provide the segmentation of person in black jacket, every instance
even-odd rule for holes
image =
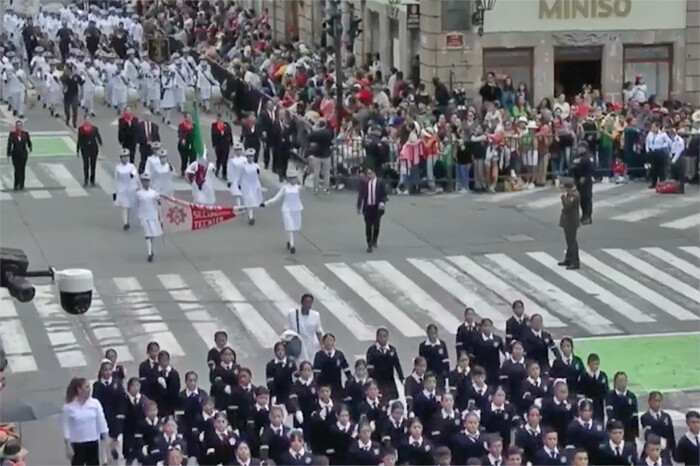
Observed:
[[[23,124],[19,119],[15,124],[15,129],[8,136],[6,153],[8,158],[11,158],[14,169],[14,185],[13,190],[20,191],[24,190],[26,164],[29,156],[33,149],[29,133],[23,130]]]
[[[581,219],[581,224],[588,224],[592,223],[592,188],[595,169],[591,155],[589,143],[581,141],[578,146],[578,152],[576,157],[572,163],[571,172],[573,176],[576,187],[580,195]]]
[[[256,122],[255,115],[251,114],[243,123],[241,136],[241,140],[246,150],[247,149],[254,149],[255,151],[254,160],[257,164],[260,150],[263,130],[259,122]]]
[[[386,403],[397,398],[396,383],[394,377],[395,373],[402,384],[404,379],[404,375],[398,353],[395,347],[388,343],[389,337],[389,333],[386,328],[382,327],[376,330],[376,342],[366,350],[368,376],[375,380],[379,388],[382,400]]]
[[[217,177],[221,175],[223,179],[227,179],[227,170],[229,153],[233,144],[233,136],[231,127],[228,123],[224,121],[221,114],[217,114],[217,119],[211,126],[211,137],[212,145],[214,148],[216,159],[216,175]]]
[[[153,400],[157,402],[159,410],[159,416],[164,417],[173,415],[178,402],[178,398],[180,390],[180,378],[179,374],[170,364],[170,355],[167,351],[163,350],[158,353],[158,372],[156,382],[153,386]]]
[[[637,398],[635,394],[627,389],[627,375],[623,372],[618,372],[614,375],[613,384],[613,389],[608,393],[605,410],[606,410],[608,421],[620,421],[624,427],[625,432],[624,439],[627,442],[634,442],[639,435],[639,427],[638,404]]]
[[[625,442],[624,437],[624,427],[622,423],[618,421],[609,421],[607,430],[609,438],[605,439],[601,444],[597,452],[591,452],[596,464],[618,466],[636,465],[637,459],[636,443],[632,442]]]
[[[140,394],[141,385],[138,377],[133,377],[128,380],[126,390],[124,394],[125,413],[125,417],[122,428],[122,454],[127,464],[132,464],[134,460],[139,457],[140,431],[139,429],[145,415],[145,408],[146,398]]]
[[[544,447],[542,431],[540,424],[541,417],[539,408],[532,406],[527,412],[527,419],[524,426],[516,430],[514,444],[523,450],[523,461],[534,463],[535,453]]]
[[[449,373],[449,364],[450,362],[446,342],[438,338],[438,327],[434,324],[429,324],[426,329],[427,339],[419,344],[419,355],[425,358],[427,365],[427,370],[435,374],[438,379],[438,386],[442,388]]]
[[[150,115],[146,114],[143,120],[138,122],[136,126],[136,140],[139,146],[140,158],[138,169],[139,173],[143,173],[145,169],[147,160],[153,153],[153,149],[152,144],[161,142],[159,131],[159,126],[151,121]]]
[[[228,335],[226,331],[219,330],[214,333],[214,346],[209,351],[207,357],[207,365],[211,371],[220,364],[221,358],[220,354],[223,348],[227,346],[228,339]]]
[[[106,359],[100,365],[98,373],[98,380],[94,381],[92,392],[93,397],[99,400],[103,408],[109,431],[110,444],[108,444],[114,458],[118,457],[117,449],[118,443],[118,438],[122,433],[123,426],[126,412],[124,391],[120,381],[112,376],[112,363]]]
[[[500,336],[493,334],[493,322],[487,318],[483,318],[480,324],[480,333],[477,338],[474,350],[475,363],[485,368],[487,376],[487,383],[490,385],[498,383],[501,363],[500,359],[504,352],[504,348],[503,341]]]
[[[129,150],[129,158],[132,165],[135,161],[135,151],[138,139],[138,119],[132,114],[129,106],[126,106],[121,116],[118,121],[118,140],[122,147],[123,148]]]
[[[102,146],[102,139],[98,128],[90,123],[88,115],[86,115],[82,124],[78,129],[78,136],[76,146],[76,151],[79,158],[82,154],[84,179],[84,186],[88,186],[88,180],[92,186],[95,187],[95,173],[97,160],[100,146]]]
[[[563,456],[558,447],[559,443],[558,435],[556,431],[551,429],[545,429],[543,433],[543,448],[539,450],[535,453],[533,464],[540,466],[559,466],[567,462]]]
[[[470,359],[473,358],[476,339],[479,334],[478,325],[476,321],[476,314],[474,308],[469,307],[464,310],[464,322],[457,328],[456,335],[456,355],[458,358],[464,353],[466,353]]]
[[[198,375],[195,371],[190,371],[185,374],[185,389],[179,393],[175,410],[175,415],[178,422],[178,429],[183,435],[187,445],[193,448],[198,442],[199,432],[196,425],[197,417],[201,410],[202,401],[207,398],[207,393],[198,387]]]
[[[528,327],[528,318],[525,314],[525,309],[523,301],[517,300],[512,303],[513,315],[506,322],[506,329],[505,327],[506,338],[505,343],[507,347],[510,347],[513,341],[522,341],[522,336]]]
[[[673,452],[676,446],[675,432],[673,422],[669,414],[661,409],[661,404],[663,400],[663,395],[657,391],[651,391],[648,397],[648,411],[641,416],[640,421],[645,440],[649,442],[649,436],[656,436],[661,446],[661,455],[664,460],[664,464],[671,464],[671,452]]]
[[[526,355],[528,359],[538,362],[542,373],[546,375],[549,371],[549,357],[550,349],[553,353],[559,351],[550,333],[543,330],[543,320],[541,315],[537,314],[533,314],[530,318],[530,328],[523,331],[520,336],[520,340],[522,344]]]
[[[195,159],[196,155],[194,151],[193,138],[193,130],[194,126],[188,113],[184,113],[182,122],[178,126],[178,146],[177,146],[180,157],[181,164],[180,167],[180,173],[183,178],[187,168]]]
[[[343,390],[342,375],[344,374],[346,379],[350,379],[352,375],[349,365],[345,356],[342,351],[335,349],[335,336],[330,333],[326,333],[322,338],[323,349],[317,352],[314,358],[313,368],[317,383],[321,386],[326,385],[331,386],[333,399],[337,401],[343,400]]]
[[[289,448],[289,436],[291,429],[283,424],[285,412],[280,406],[274,406],[270,408],[268,424],[263,428],[260,437],[260,457],[264,459],[271,459],[277,464],[282,464],[282,456]]]
[[[64,106],[65,120],[67,127],[72,122],[73,127],[77,128],[78,111],[80,96],[80,88],[84,82],[83,78],[76,74],[73,65],[68,64],[66,67],[66,71],[61,78],[64,95]]]
[[[561,445],[567,445],[566,431],[569,425],[576,415],[576,406],[569,401],[569,390],[566,383],[563,379],[559,379],[554,382],[554,389],[553,387],[554,397],[543,399],[541,408],[542,420],[542,424],[557,432],[558,440]]]
[[[294,430],[289,434],[290,447],[286,452],[282,454],[280,464],[288,466],[307,466],[312,463],[313,458],[310,452],[307,451],[304,447],[304,435],[302,431],[298,430]]]
[[[380,446],[377,442],[372,441],[371,437],[372,433],[372,428],[369,422],[363,422],[359,424],[358,431],[357,440],[351,443],[347,453],[347,464],[367,466],[374,466],[379,464]]]
[[[138,374],[141,385],[141,393],[153,401],[156,381],[158,377],[158,355],[160,351],[159,343],[152,341],[147,344],[147,359],[139,364]]]
[[[440,397],[441,393],[437,391],[437,379],[435,374],[431,372],[427,372],[424,377],[422,390],[414,396],[412,406],[414,415],[425,424],[429,423],[435,413],[439,411],[440,407]]]
[[[685,417],[688,430],[679,440],[674,455],[675,460],[688,466],[695,466],[700,465],[700,413],[692,410],[687,412]]]
[[[409,428],[409,435],[402,442],[399,447],[399,463],[419,466],[422,465],[429,466],[434,463],[432,455],[433,448],[433,444],[428,438],[423,435],[423,425],[420,420],[414,418],[411,422]]]
[[[273,171],[278,174],[280,181],[283,181],[285,176],[291,154],[292,147],[294,143],[297,132],[296,122],[289,116],[287,109],[280,109],[278,113],[278,117],[274,124],[275,137],[272,148],[273,156],[272,165],[273,163]]]
[[[364,172],[366,177],[359,188],[356,206],[358,213],[363,215],[365,226],[365,235],[367,247],[367,252],[371,253],[377,246],[380,229],[381,220],[386,210],[386,204],[388,200],[387,189],[384,181],[377,178],[376,173],[369,169]]]
[[[591,399],[593,403],[594,413],[593,418],[600,423],[604,423],[605,407],[605,401],[608,395],[609,389],[609,381],[606,373],[600,370],[600,360],[598,354],[590,353],[587,359],[588,369],[580,375],[577,385],[578,389],[577,392],[587,398]]]
[[[331,154],[334,137],[332,130],[328,129],[324,120],[320,120],[316,125],[311,133],[308,137],[310,147],[308,156],[313,157],[309,162],[312,168],[314,177],[314,184],[313,188],[315,193],[319,193],[319,188],[321,181],[323,184],[323,190],[327,195],[330,191]]]
[[[283,404],[287,401],[292,389],[293,377],[297,370],[296,363],[287,357],[284,342],[277,342],[274,347],[274,351],[275,357],[267,363],[266,370],[266,379],[267,385],[273,404]]]

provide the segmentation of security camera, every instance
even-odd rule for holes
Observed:
[[[91,305],[93,290],[93,275],[91,271],[86,269],[68,269],[60,271],[54,271],[54,276],[60,296],[61,306],[65,312],[74,315],[81,315],[88,311]]]
[[[21,249],[4,248],[0,248],[0,287],[7,288],[11,296],[23,303],[31,301],[35,295],[35,288],[26,278],[29,262],[25,253]]]

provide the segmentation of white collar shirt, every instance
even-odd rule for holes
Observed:
[[[83,403],[76,401],[64,404],[62,411],[62,423],[64,439],[71,443],[82,443],[98,441],[102,435],[106,435],[109,431],[101,403],[95,398],[90,397]]]

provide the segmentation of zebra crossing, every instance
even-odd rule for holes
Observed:
[[[528,314],[543,314],[545,325],[556,337],[571,335],[575,337],[693,331],[700,325],[699,246],[688,246],[676,248],[604,249],[583,254],[581,271],[565,271],[556,265],[554,252],[531,251],[508,254],[460,255],[441,257],[293,265],[117,277],[96,277],[91,310],[83,316],[70,316],[62,311],[57,291],[52,285],[39,285],[33,303],[15,303],[3,288],[0,292],[0,336],[12,373],[32,373],[48,367],[67,369],[95,367],[106,348],[116,348],[121,362],[132,362],[142,358],[147,342],[156,340],[176,358],[188,358],[185,364],[201,364],[216,330],[226,330],[241,359],[267,357],[285,326],[287,312],[297,306],[299,296],[306,291],[315,296],[315,308],[321,312],[324,330],[336,334],[339,347],[349,354],[363,354],[380,326],[389,328],[394,344],[412,354],[428,323],[437,323],[443,338],[450,340],[460,324],[465,306],[473,307],[481,318],[491,318],[497,330],[503,331],[513,300],[523,299]]]
[[[96,190],[83,187],[82,159],[70,158],[59,161],[45,162],[29,162],[26,168],[25,179],[25,192],[13,192],[13,169],[11,164],[5,163],[0,164],[0,202],[10,202],[22,199],[40,200],[61,199],[73,199],[86,198]],[[96,166],[95,179],[99,191],[110,199],[114,190],[114,169],[115,165],[105,160],[100,160]],[[175,192],[191,192],[191,186],[183,179],[176,176],[173,179],[174,188]],[[224,180],[214,179],[215,191],[229,191]]]
[[[653,222],[664,229],[684,231],[700,228],[700,196],[697,186],[686,185],[686,195],[659,195],[642,183],[622,184],[598,183],[593,185],[594,207],[594,219],[607,219],[617,222],[628,223]],[[541,211],[545,210],[556,211],[560,204],[560,191],[547,188],[538,188],[533,190],[478,196],[477,202],[489,204],[507,205],[522,211]]]

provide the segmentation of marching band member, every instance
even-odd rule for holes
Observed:
[[[15,57],[11,63],[12,65],[7,74],[7,80],[8,102],[13,111],[13,115],[24,119],[24,108],[27,85],[26,76],[23,70],[22,70],[19,58]]]
[[[127,103],[128,95],[129,81],[126,72],[125,72],[123,63],[119,62],[117,72],[112,79],[112,89],[110,105],[117,110],[119,114],[126,107]]]
[[[148,173],[151,178],[151,186],[156,190],[152,170],[152,166],[160,162],[160,153],[162,149],[162,143],[157,141],[150,143],[149,148],[150,154],[144,161],[143,168],[139,171]]]
[[[180,165],[180,174],[184,178],[187,167],[195,161],[195,156],[193,144],[192,132],[194,127],[192,122],[188,113],[184,113],[182,122],[178,126],[178,146],[177,146],[180,157],[181,164]]]
[[[124,64],[124,69],[128,82],[129,86],[132,88],[138,88],[140,81],[140,65],[139,60],[135,57],[135,53],[134,49],[129,49],[127,52],[127,59]]]
[[[248,207],[248,219],[251,226],[255,224],[254,211],[253,206],[259,206],[262,202],[262,195],[261,184],[259,178],[260,167],[254,160],[256,153],[255,149],[247,149],[245,153],[247,161],[242,167],[240,182],[240,186],[244,205]]]
[[[229,153],[232,145],[233,145],[233,136],[231,126],[222,119],[222,115],[218,113],[216,121],[211,125],[211,138],[212,144],[215,150],[216,158],[216,176],[218,177],[221,172],[223,179],[227,179],[227,173]]]
[[[122,149],[120,156],[120,163],[115,170],[115,180],[116,192],[113,196],[113,200],[122,210],[123,230],[127,232],[130,228],[129,219],[129,211],[134,205],[135,194],[138,189],[138,173],[134,164],[129,161],[130,153],[128,149]]]
[[[144,106],[147,106],[148,100],[147,101],[148,93],[148,80],[147,78],[150,73],[151,69],[150,63],[145,59],[140,62],[139,69],[139,98],[141,102]]]
[[[105,101],[105,104],[113,106],[112,102],[112,98],[114,82],[114,78],[118,73],[119,71],[117,66],[114,62],[114,56],[109,54],[105,56],[105,62],[102,68],[103,77],[102,79],[105,84],[105,93],[104,97]]]
[[[160,83],[161,76],[160,69],[156,64],[152,64],[150,71],[145,77],[147,83],[146,100],[146,104],[152,113],[159,113],[159,108],[161,96],[161,81]]]
[[[11,65],[10,62],[10,54],[13,54],[13,52],[5,50],[4,47],[0,47],[0,102],[7,103],[8,99],[7,82],[7,72]]]
[[[288,180],[288,184],[283,185],[275,196],[261,204],[262,207],[273,204],[281,200],[283,201],[281,209],[284,226],[285,231],[287,235],[287,241],[286,245],[287,249],[291,254],[295,254],[296,250],[295,246],[294,233],[301,230],[303,206],[300,199],[300,187],[298,181],[296,170],[287,170],[286,176]]]
[[[168,125],[170,125],[170,114],[172,109],[176,107],[174,92],[175,74],[175,65],[169,65],[167,69],[163,72],[161,80],[162,83],[161,88],[161,96],[159,106],[164,112],[162,116],[164,122]]]
[[[35,53],[29,65],[31,76],[36,80],[38,96],[40,100],[45,100],[46,92],[45,82],[44,82],[43,78],[49,67],[48,63],[45,56],[43,47],[35,47]]]
[[[99,80],[99,73],[92,62],[88,61],[87,64],[86,69],[83,75],[83,93],[81,105],[85,112],[89,115],[95,117],[94,106],[95,89],[101,84]]]
[[[151,176],[152,183],[152,187],[160,194],[172,197],[174,192],[173,183],[173,168],[167,159],[167,151],[163,150],[159,150],[157,155],[158,161],[149,165],[150,171],[146,172]]]
[[[243,166],[247,161],[247,160],[244,154],[244,147],[240,142],[236,142],[233,147],[233,157],[228,160],[227,176],[229,191],[234,198],[235,204],[239,208],[242,204],[242,194],[240,185]]]
[[[191,81],[191,77],[189,72],[189,68],[186,64],[185,60],[177,53],[172,55],[172,58],[175,65],[175,70],[173,88],[173,95],[176,107],[182,112],[184,109],[184,105],[186,101],[186,91]]]
[[[62,78],[63,72],[57,69],[57,67],[60,62],[57,58],[49,62],[49,71],[45,76],[45,86],[47,91],[45,103],[46,106],[52,116],[58,117],[59,115],[58,109],[63,96]]]
[[[214,205],[215,201],[215,192],[213,184],[215,166],[206,159],[206,151],[198,160],[190,164],[185,171],[188,181],[192,187],[193,202],[197,204],[206,205]]]
[[[203,58],[198,66],[197,77],[197,99],[199,104],[208,112],[210,108],[210,102],[212,95],[212,87],[218,84],[213,77],[209,68],[209,64]]]
[[[138,215],[146,240],[148,253],[147,262],[152,262],[154,257],[153,250],[153,239],[162,236],[163,232],[159,206],[159,193],[150,187],[150,176],[145,172],[141,177],[142,188],[136,194],[136,203],[138,211]]]
[[[78,136],[76,145],[76,149],[78,156],[82,155],[83,162],[84,182],[84,186],[87,186],[89,180],[93,188],[95,185],[95,172],[99,148],[102,144],[101,136],[98,128],[90,123],[88,116],[86,115],[83,123],[78,129]]]

